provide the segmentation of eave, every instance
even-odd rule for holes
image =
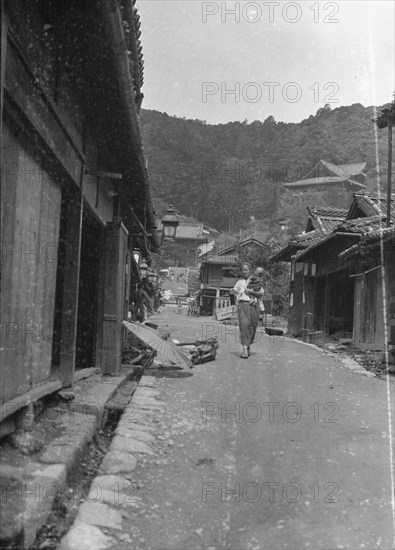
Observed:
[[[101,0],[101,7],[103,23],[110,49],[110,56],[114,79],[117,86],[117,93],[119,100],[114,118],[113,132],[111,138],[113,142],[112,153],[119,160],[123,174],[123,181],[120,192],[120,201],[133,204],[138,216],[144,226],[149,242],[150,251],[158,251],[160,246],[159,240],[156,232],[154,211],[149,186],[148,175],[143,154],[141,137],[137,115],[137,110],[133,78],[131,73],[129,60],[119,4],[116,0]],[[131,231],[131,218],[126,214],[125,224]],[[138,197],[138,205],[135,204]]]

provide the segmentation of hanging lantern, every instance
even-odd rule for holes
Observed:
[[[164,217],[163,216],[162,223],[163,230],[162,237],[162,241],[165,240],[174,241],[175,239],[177,228],[179,224],[175,211],[174,207],[170,204]]]
[[[135,262],[138,266],[141,257],[141,253],[140,250],[136,249],[134,249],[132,253]]]

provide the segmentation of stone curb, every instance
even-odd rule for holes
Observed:
[[[68,404],[68,408],[64,409],[56,408],[52,411],[56,413],[56,421],[64,430],[61,436],[57,437],[36,457],[25,467],[20,484],[20,494],[8,494],[10,502],[13,497],[22,499],[25,508],[8,521],[7,514],[8,505],[2,505],[2,523],[1,544],[13,544],[18,540],[18,548],[28,549],[32,548],[39,529],[45,524],[52,510],[56,496],[62,493],[66,486],[67,475],[78,463],[79,459],[89,443],[100,428],[104,413],[106,404],[116,393],[123,384],[129,380],[130,373],[111,378],[94,386],[90,392],[84,395],[82,399]],[[89,536],[92,541],[101,540],[97,536],[97,532],[89,532]],[[80,529],[81,537],[88,532]]]
[[[136,509],[141,499],[133,495],[134,487],[130,480],[131,474],[137,465],[140,456],[155,454],[150,444],[156,440],[153,432],[157,430],[149,423],[149,418],[158,413],[160,409],[160,403],[154,399],[158,394],[155,389],[156,381],[154,377],[143,375],[133,397],[121,416],[108,452],[103,460],[97,475],[92,482],[88,498],[81,505],[74,523],[60,542],[59,550],[104,550],[110,548],[119,548],[120,541],[127,541],[128,535],[123,532],[123,516],[127,509]]]

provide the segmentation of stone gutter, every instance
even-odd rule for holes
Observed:
[[[125,366],[129,371],[113,377],[101,377],[97,384],[92,384],[88,390],[78,391],[78,386],[71,392],[63,392],[63,397],[70,400],[48,408],[40,422],[36,423],[32,433],[36,437],[56,429],[57,436],[43,447],[41,451],[31,456],[23,455],[8,445],[8,455],[12,459],[7,461],[7,453],[3,451],[0,464],[1,506],[0,548],[16,548],[20,550],[32,548],[38,532],[45,523],[52,510],[56,497],[64,492],[70,472],[75,469],[84,453],[97,432],[103,425],[106,419],[109,404],[114,409],[114,400],[121,411],[131,399],[138,382],[130,385],[130,380],[136,376],[141,379],[143,366]],[[124,386],[127,391],[121,391],[122,399],[116,398]],[[42,432],[38,435],[38,425]],[[7,443],[3,441],[3,448]]]

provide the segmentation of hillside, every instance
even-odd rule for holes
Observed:
[[[263,121],[209,125],[202,121],[179,118],[155,111],[142,110],[140,117],[144,149],[148,162],[148,168],[154,201],[159,212],[170,202],[174,204],[180,213],[194,217],[218,229],[233,232],[245,228],[253,217],[266,220],[269,225],[284,214],[279,205],[280,194],[284,192],[281,183],[298,179],[310,170],[321,158],[336,164],[367,162],[367,190],[377,191],[376,170],[376,128],[371,119],[375,114],[372,107],[363,107],[360,103],[331,110],[328,105],[298,124],[276,122],[272,116]],[[387,167],[387,130],[377,130],[381,186],[385,190]]]

